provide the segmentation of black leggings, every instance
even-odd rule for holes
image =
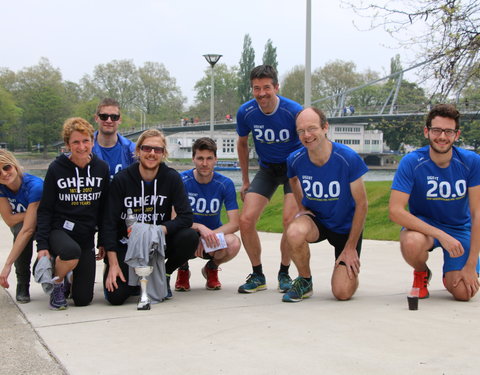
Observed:
[[[96,265],[95,248],[82,249],[80,245],[65,232],[61,230],[53,230],[49,237],[50,251],[54,258],[59,257],[62,261],[78,259],[78,263],[73,271],[72,294],[72,298],[76,306],[85,306],[91,303],[94,293],[94,288]]]
[[[17,284],[22,284],[29,285],[31,272],[30,267],[32,256],[32,249],[33,235],[17,259],[14,263],[17,280]],[[14,237],[14,243],[19,233],[23,226],[23,222],[17,224],[10,228],[11,232],[13,233]]]
[[[181,230],[173,235],[166,235],[166,251],[165,253],[167,261],[165,265],[166,269],[166,274],[170,275],[180,266],[193,256],[198,245],[199,238],[197,232],[189,227]],[[109,267],[107,257],[105,258],[106,264],[103,280],[104,284],[104,290],[105,298],[113,305],[120,305],[124,303],[127,298],[131,296],[133,291],[137,291],[138,287],[133,287],[128,285],[129,266],[124,261],[127,252],[121,250],[117,252],[118,261],[123,274],[127,281],[126,283],[117,278],[117,282],[118,288],[110,293],[105,287],[105,282],[109,271]]]

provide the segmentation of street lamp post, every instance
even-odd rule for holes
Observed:
[[[222,56],[223,55],[215,54],[205,54],[203,56],[211,66],[211,95],[210,116],[210,136],[213,140],[214,128],[214,67],[215,65],[219,60]]]

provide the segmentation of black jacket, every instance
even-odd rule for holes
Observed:
[[[109,166],[92,153],[90,163],[84,168],[80,168],[69,159],[66,155],[62,154],[55,159],[50,165],[45,176],[43,193],[37,213],[37,230],[36,234],[37,250],[49,249],[49,236],[51,231],[55,229],[63,230],[79,243],[82,249],[94,248],[94,235],[98,226],[103,222],[102,215],[104,211],[109,181]],[[98,246],[103,245],[100,237]]]
[[[174,234],[184,228],[190,228],[193,222],[193,216],[190,204],[181,178],[177,171],[161,163],[157,174],[153,181],[149,182],[143,181],[139,169],[139,163],[137,162],[118,172],[114,177],[110,186],[107,210],[103,227],[103,235],[106,251],[127,250],[127,231],[125,220],[128,208],[131,208],[138,221],[150,224],[163,225],[167,228],[167,235]],[[175,209],[176,217],[172,220],[172,208]]]

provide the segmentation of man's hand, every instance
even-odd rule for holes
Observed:
[[[338,267],[342,261],[344,262],[347,270],[348,277],[351,279],[358,276],[360,269],[360,261],[357,252],[355,248],[345,248],[337,259],[335,263],[335,267]]]
[[[6,264],[0,274],[0,286],[7,288],[9,287],[8,278],[9,275],[11,271],[12,265],[8,265]]]
[[[475,267],[464,266],[460,271],[457,277],[454,278],[453,283],[453,287],[455,288],[459,285],[462,280],[467,291],[469,298],[471,298],[478,292],[480,285]]]
[[[96,254],[96,258],[97,262],[99,260],[105,259],[104,258],[106,254],[105,250],[103,246],[99,246],[101,247],[98,247],[98,253]]]
[[[441,238],[439,237],[438,239],[440,242],[442,246],[449,254],[452,258],[455,258],[463,255],[464,254],[464,250],[462,245],[460,241],[459,241],[453,237],[446,233],[444,233]]]
[[[105,282],[106,289],[110,292],[114,292],[118,287],[117,280],[117,276],[121,281],[126,282],[126,280],[119,265],[114,265],[109,267],[109,271]]]
[[[241,199],[243,202],[245,198],[245,196],[250,186],[250,183],[243,183],[240,189],[240,193]]]

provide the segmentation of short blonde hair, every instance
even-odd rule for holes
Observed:
[[[160,130],[156,129],[148,129],[141,134],[136,142],[135,155],[138,159],[140,148],[140,146],[142,146],[146,139],[153,137],[160,137],[162,141],[164,144],[164,148],[163,159],[164,161],[168,160],[168,154],[166,138],[164,134]]]
[[[68,118],[63,124],[62,137],[64,141],[65,145],[68,145],[71,135],[75,130],[83,134],[87,134],[93,141],[94,128],[89,122],[82,118],[78,117]]]
[[[0,149],[0,164],[3,165],[11,165],[16,168],[17,172],[20,177],[23,177],[23,169],[21,165],[20,165],[18,161],[12,153],[4,149]]]

